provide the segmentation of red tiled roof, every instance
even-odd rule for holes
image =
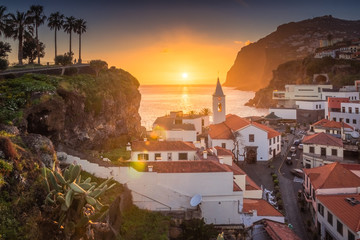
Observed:
[[[301,240],[301,238],[296,235],[287,225],[282,223],[276,222],[267,219],[265,220],[264,221],[265,229],[266,231],[273,240]]]
[[[304,173],[309,177],[312,185],[315,189],[341,188],[345,188],[358,187],[360,186],[360,178],[352,172],[344,167],[343,165],[337,162],[319,167],[307,169],[303,169]]]
[[[346,202],[345,198],[354,198],[360,202],[360,194],[347,194],[345,195],[321,195],[317,196],[318,200],[327,208],[338,218],[353,231],[356,232],[360,231],[360,204],[355,205],[353,206],[347,202]]]
[[[356,170],[354,171],[359,170],[360,170],[360,164],[346,164],[342,163],[341,165],[347,169],[351,171],[352,170]]]
[[[217,146],[215,146],[216,152],[217,150],[217,155],[220,156],[233,156],[233,154],[230,150]]]
[[[234,182],[233,183],[233,189],[234,193],[236,191],[242,191],[240,187]]]
[[[333,121],[331,119],[331,121],[327,119],[322,119],[312,125],[313,126],[317,126],[327,128],[332,128],[341,129],[342,127],[347,128],[354,129],[353,127],[346,123]]]
[[[210,124],[209,130],[209,134],[212,139],[230,139],[234,138],[232,133],[241,129],[247,126],[252,125],[261,129],[267,132],[268,134],[268,139],[275,137],[280,135],[280,133],[273,129],[264,125],[255,122],[251,122],[247,120],[236,115],[231,114],[227,114],[225,122],[217,124],[211,125]]]
[[[178,141],[136,141],[132,142],[132,151],[142,151],[140,152],[149,151],[196,151],[194,144],[188,142]]]
[[[321,132],[313,135],[309,135],[304,137],[303,142],[305,144],[312,144],[325,145],[330,146],[343,147],[343,143],[342,140],[325,133]]]
[[[328,100],[328,106],[329,108],[333,108],[340,109],[341,107],[341,103],[344,102],[349,102],[349,98],[341,98],[333,97],[329,97]]]
[[[272,205],[265,200],[263,199],[248,199],[244,198],[243,201],[243,207],[242,212],[245,213],[249,213],[253,210],[257,210],[257,215],[260,216],[283,216],[279,211],[275,209]]]

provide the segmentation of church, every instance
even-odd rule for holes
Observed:
[[[213,124],[209,126],[208,139],[208,144],[209,148],[213,148],[217,146],[231,150],[234,154],[236,160],[240,161],[244,161],[248,163],[254,163],[258,161],[269,161],[281,152],[281,134],[277,131],[265,125],[250,121],[246,119],[233,114],[226,114],[226,106],[225,95],[218,78],[215,91],[212,98]]]

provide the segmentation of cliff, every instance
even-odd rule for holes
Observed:
[[[254,98],[249,100],[245,105],[263,108],[276,107],[276,102],[272,100],[272,94],[273,90],[284,90],[286,84],[310,84],[314,82],[313,78],[314,74],[328,74],[330,82],[336,89],[346,85],[354,85],[354,80],[360,79],[360,62],[353,60],[335,59],[328,57],[320,59],[316,59],[309,57],[301,60],[293,60],[279,65],[277,69],[273,71],[273,77],[267,87],[261,89],[257,91]]]
[[[280,64],[293,60],[297,60],[302,59],[310,54],[313,54],[316,48],[320,47],[320,40],[326,40],[330,38],[334,39],[336,38],[349,39],[358,38],[360,35],[360,21],[351,21],[334,18],[330,16],[324,16],[297,22],[292,22],[279,26],[276,31],[261,39],[256,42],[242,48],[238,53],[234,63],[228,72],[224,86],[235,87],[241,90],[250,90],[255,91],[268,85],[272,77],[272,71],[276,69]]]
[[[0,82],[0,120],[4,123],[11,123],[19,127],[22,132],[40,134],[51,139],[57,146],[61,145],[79,149],[108,149],[125,143],[132,137],[136,137],[141,133],[140,116],[138,112],[141,96],[138,90],[139,83],[130,73],[120,69],[110,69],[102,72],[98,77],[90,75],[55,76],[32,74],[13,79],[7,79]]]

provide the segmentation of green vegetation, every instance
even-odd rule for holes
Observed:
[[[129,151],[126,151],[126,147],[122,147],[120,148],[116,148],[104,153],[103,154],[102,156],[106,158],[108,158],[113,162],[120,162],[124,160],[129,160],[131,156]]]
[[[218,233],[217,232],[213,225],[214,224],[206,225],[203,218],[201,219],[193,219],[185,221],[181,224],[181,227],[183,231],[181,236],[180,239],[188,239],[207,240],[216,237]]]

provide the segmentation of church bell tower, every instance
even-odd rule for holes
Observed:
[[[213,123],[216,124],[221,123],[225,121],[226,112],[225,103],[225,96],[222,89],[219,79],[218,77],[217,82],[217,83],[215,91],[213,95],[213,119]]]

